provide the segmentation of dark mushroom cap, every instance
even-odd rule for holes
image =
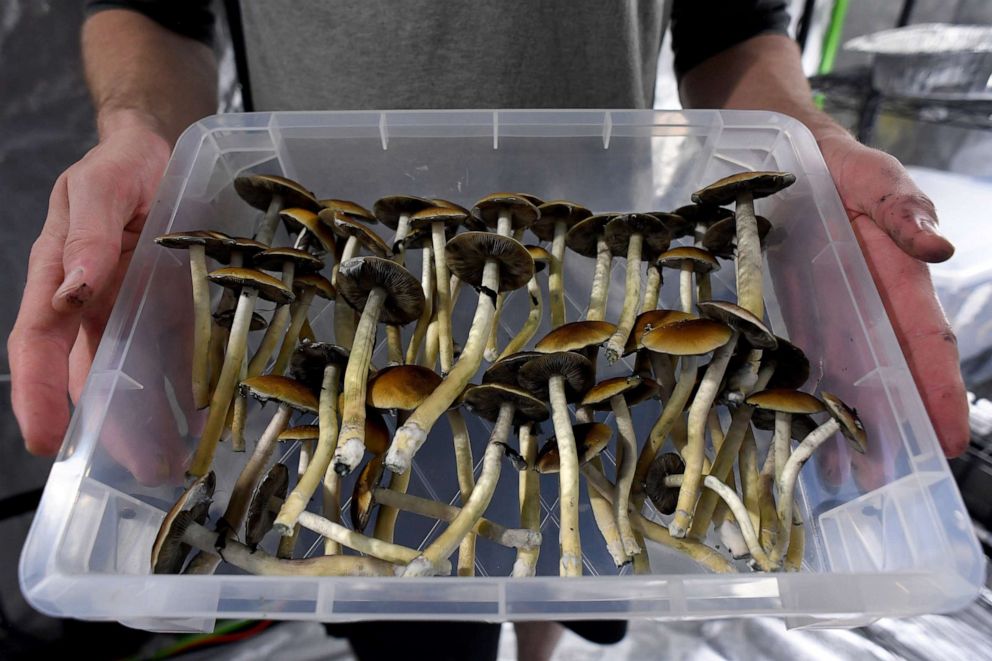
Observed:
[[[304,290],[313,289],[318,297],[328,300],[335,299],[336,289],[327,278],[315,273],[294,277],[293,288],[294,292],[298,292],[297,295]]]
[[[469,231],[458,235],[446,243],[445,256],[450,271],[471,286],[481,287],[486,259],[496,259],[500,264],[499,272],[500,280],[499,291],[513,291],[526,285],[534,274],[534,262],[526,248],[516,240],[490,233]]]
[[[624,350],[624,356],[644,348],[643,341],[644,334],[655,328],[678,321],[697,318],[696,315],[679,310],[657,309],[646,311],[638,315],[633,326]]]
[[[415,365],[397,365],[379,370],[370,380],[367,387],[367,404],[375,409],[386,410],[413,411],[442,383],[442,377],[429,368]]]
[[[673,239],[679,238],[685,236],[692,235],[695,227],[695,222],[679,215],[677,211],[673,212],[665,212],[657,211],[648,213],[653,216],[664,222]]]
[[[840,430],[854,450],[862,454],[867,451],[867,434],[856,410],[849,407],[841,400],[833,394],[826,392],[820,392],[823,402],[831,416],[840,423]]]
[[[313,194],[297,182],[279,175],[247,175],[237,177],[234,182],[235,189],[239,196],[252,206],[263,211],[268,209],[273,196],[278,195],[282,197],[282,208],[297,207],[318,211],[320,206]]]
[[[337,278],[337,289],[349,305],[358,311],[362,311],[372,290],[378,287],[386,291],[386,299],[380,311],[380,323],[400,325],[419,319],[425,304],[425,299],[421,283],[404,267],[390,260],[377,257],[358,257],[344,261],[339,267]]]
[[[453,209],[463,212],[467,217],[471,217],[471,212],[463,206],[449,200],[441,198],[432,198],[432,203],[437,207]]]
[[[572,226],[566,235],[566,246],[573,251],[581,255],[592,258],[597,257],[597,246],[598,238],[605,233],[607,224],[620,214],[612,212],[596,214],[588,217]]]
[[[411,216],[421,210],[434,205],[430,200],[416,196],[408,195],[390,195],[379,199],[374,203],[372,211],[375,216],[381,223],[394,230],[398,228],[401,215]]]
[[[527,250],[534,262],[535,273],[541,272],[549,265],[553,258],[551,254],[547,250],[540,246],[536,245],[525,245]]]
[[[652,462],[647,473],[644,486],[645,493],[660,513],[666,515],[674,514],[677,506],[679,487],[670,487],[665,485],[665,478],[671,475],[683,474],[685,470],[685,463],[677,453],[671,452],[657,455]]]
[[[513,414],[513,424],[518,425],[545,420],[548,416],[547,406],[542,402],[521,389],[509,385],[491,383],[469,386],[461,397],[462,402],[476,415],[492,422],[496,421],[502,404],[511,404],[515,407]]]
[[[521,367],[518,378],[520,387],[541,400],[547,400],[549,391],[549,380],[554,376],[563,376],[566,401],[571,402],[578,401],[592,384],[594,371],[592,363],[579,353],[562,351],[544,354],[532,359]]]
[[[340,366],[339,379],[343,377],[350,353],[346,348],[326,342],[303,342],[295,348],[290,360],[290,373],[292,377],[305,384],[308,389],[315,393],[319,393],[322,387],[325,367],[330,364],[336,364]]]
[[[656,263],[659,267],[667,267],[677,269],[681,269],[684,264],[689,264],[695,273],[707,273],[719,268],[719,263],[712,253],[706,250],[689,246],[684,246],[667,250],[658,256]]]
[[[245,288],[253,288],[257,290],[260,298],[282,305],[290,303],[296,298],[291,290],[278,279],[261,271],[245,268],[225,267],[207,274],[210,281],[227,288],[239,291]]]
[[[368,525],[373,510],[376,504],[374,497],[374,491],[380,484],[384,473],[383,454],[374,454],[361,470],[355,483],[350,506],[350,514],[353,528],[360,533],[364,531]]]
[[[733,257],[736,238],[736,219],[733,215],[711,225],[706,231],[701,242],[703,247],[718,257],[728,259]],[[763,216],[756,216],[757,227],[760,243],[763,247],[766,238],[772,226],[769,220]]]
[[[606,448],[612,438],[613,432],[608,425],[598,422],[593,422],[573,425],[573,431],[580,467],[595,457]],[[556,437],[552,438],[541,448],[537,456],[534,469],[541,474],[548,474],[560,472],[560,456]]]
[[[326,209],[319,213],[319,218],[333,230],[336,235],[346,238],[355,237],[360,244],[371,253],[380,257],[390,254],[390,248],[377,234],[360,221],[351,216]]]
[[[601,411],[612,410],[611,401],[614,396],[622,395],[630,407],[656,395],[659,387],[655,381],[635,375],[608,378],[600,382],[587,391],[580,404],[583,407],[589,407],[595,410]]]
[[[547,201],[538,207],[540,212],[540,218],[529,228],[541,241],[553,241],[555,228],[559,221],[564,222],[566,230],[570,228],[580,221],[591,216],[592,212],[586,208],[573,202],[562,200]]]
[[[513,194],[518,196],[526,200],[532,204],[536,207],[541,207],[546,201],[534,194],[517,192]]]
[[[319,271],[324,265],[321,259],[304,250],[287,247],[277,247],[268,249],[255,255],[253,261],[256,268],[272,272],[282,271],[285,262],[292,261],[295,265],[295,272],[301,275]]]
[[[747,310],[735,304],[723,301],[704,301],[696,304],[703,317],[721,322],[739,331],[755,349],[774,349],[777,345],[777,339],[760,319]]]
[[[273,401],[287,405],[297,410],[313,413],[317,413],[318,407],[318,401],[309,388],[301,382],[291,378],[275,375],[262,375],[248,378],[242,381],[237,388],[242,396],[251,395],[263,403]]]
[[[155,243],[164,247],[172,249],[188,250],[191,245],[202,245],[206,247],[213,245],[219,246],[231,242],[230,237],[221,233],[208,230],[194,230],[192,231],[182,231],[169,233],[159,236],[154,239]]]
[[[775,361],[775,370],[767,385],[769,389],[778,388],[798,389],[806,383],[810,375],[810,364],[808,359],[800,348],[781,337],[777,337],[777,345],[774,350],[762,351],[762,362],[771,360]]]
[[[216,324],[223,328],[230,329],[232,325],[236,310],[232,309],[220,312],[216,312],[212,316]],[[263,316],[253,311],[250,323],[249,331],[254,331],[266,329],[268,323]]]
[[[280,216],[286,229],[289,234],[298,234],[305,229],[309,233],[305,241],[305,245],[309,246],[320,252],[334,252],[336,243],[333,233],[329,231],[327,227],[312,210],[296,208],[290,208],[281,210]]]
[[[288,490],[289,471],[285,464],[277,463],[271,467],[257,488],[250,502],[245,523],[245,544],[251,548],[255,548],[272,528],[278,513],[271,505],[273,497],[285,500]]]
[[[818,425],[809,415],[793,414],[791,422],[791,437],[795,440],[800,441],[815,430]],[[772,431],[775,427],[775,412],[763,409],[755,409],[752,414],[752,422],[755,428],[767,431]]]
[[[679,356],[693,356],[706,354],[726,344],[732,335],[732,329],[723,323],[707,319],[686,319],[656,327],[642,335],[642,348],[656,352]]]
[[[529,228],[540,216],[540,212],[537,206],[519,193],[493,193],[480,199],[472,209],[472,216],[485,223],[487,227],[497,228],[499,216],[503,212],[508,212],[510,216],[511,228],[515,230]]]
[[[609,322],[589,320],[568,323],[558,327],[550,332],[535,344],[535,351],[542,353],[550,353],[564,351],[576,351],[601,345],[607,341],[616,330],[616,325]]]
[[[421,229],[425,228],[428,229],[435,223],[440,223],[444,225],[446,229],[455,229],[463,224],[469,216],[466,211],[455,208],[431,206],[414,213],[410,219],[410,224],[412,228]]]
[[[320,208],[318,214],[324,222],[331,226],[330,217],[331,219],[336,212],[353,220],[359,220],[368,224],[376,224],[378,221],[375,215],[370,211],[364,207],[352,201],[340,199],[330,198],[319,200]]]
[[[672,213],[681,217],[691,226],[689,233],[693,233],[696,225],[702,225],[707,227],[725,218],[731,218],[735,215],[733,211],[717,205],[707,205],[691,204],[675,209]]]
[[[206,520],[216,485],[215,474],[211,471],[193,482],[166,514],[156,536],[151,553],[151,569],[154,574],[179,574],[192,547],[182,541],[183,534],[188,526],[192,523],[203,525]]]
[[[207,242],[206,251],[207,256],[222,264],[229,264],[234,254],[238,252],[242,257],[242,262],[250,264],[255,255],[268,249],[270,246],[248,237],[227,237],[226,239],[215,243]],[[221,234],[216,232],[212,234]]]
[[[626,257],[629,243],[632,236],[639,234],[643,237],[642,250],[642,260],[652,260],[669,248],[671,236],[663,221],[649,214],[632,213],[615,216],[606,226],[606,238],[612,253],[618,257]]]
[[[740,194],[748,192],[756,199],[774,194],[794,183],[796,179],[793,174],[782,172],[741,172],[723,178],[692,194],[691,199],[698,204],[723,205],[735,202]]]
[[[824,405],[820,400],[809,394],[797,390],[787,389],[767,389],[753,394],[746,398],[746,403],[755,407],[772,411],[794,414],[814,414],[824,410]]]
[[[281,432],[276,439],[280,442],[311,441],[317,441],[319,437],[319,426],[315,425],[297,425],[299,426],[290,427]]]
[[[541,354],[534,351],[522,351],[500,359],[491,365],[484,373],[482,379],[482,384],[495,383],[517,387],[519,384],[518,378],[520,369],[523,365]]]

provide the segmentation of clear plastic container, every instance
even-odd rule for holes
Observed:
[[[957,609],[976,596],[986,566],[962,502],[832,182],[809,131],[791,118],[771,113],[712,111],[403,111],[223,115],[203,120],[188,130],[177,145],[58,459],[53,469],[19,566],[22,589],[34,607],[52,615],[114,620],[142,629],[206,630],[216,618],[266,618],[335,621],[388,618],[486,620],[629,618],[688,619],[766,615],[783,616],[791,626],[857,626],[878,618]],[[581,511],[585,578],[558,578],[556,480],[542,480],[544,545],[536,579],[509,579],[514,552],[479,541],[476,578],[385,579],[259,577],[232,573],[204,576],[149,575],[149,550],[164,513],[180,493],[179,485],[144,487],[117,461],[121,456],[154,458],[159,447],[192,451],[203,416],[189,404],[190,287],[186,255],[154,246],[152,237],[171,230],[204,228],[247,234],[259,215],[235,196],[234,177],[249,171],[286,174],[315,190],[318,196],[353,199],[368,205],[384,194],[403,192],[449,198],[467,205],[490,191],[508,190],[579,201],[596,210],[666,210],[684,204],[692,191],[724,175],[753,168],[796,172],[797,184],[756,207],[774,223],[767,254],[767,314],[774,331],[806,349],[814,367],[812,381],[857,407],[868,429],[872,448],[866,456],[854,456],[836,439],[802,470],[799,503],[807,528],[805,560],[799,573],[712,575],[678,554],[651,544],[652,577],[614,569],[586,504]],[[457,488],[447,424],[442,420],[417,458],[410,491],[454,503]],[[593,261],[571,254],[566,263],[568,317],[580,318],[588,300]],[[506,468],[487,516],[511,526],[517,521],[517,476]],[[218,490],[212,518],[218,515],[245,455],[235,457],[224,444],[217,455]],[[416,547],[440,533],[429,520],[403,515],[398,524],[396,541]],[[508,300],[499,343],[504,344],[526,315],[526,295],[516,294]],[[623,260],[615,260],[608,319],[618,316],[624,279]],[[318,337],[331,338],[332,305],[314,307],[310,317]],[[657,401],[633,409],[640,438],[659,413]],[[456,308],[455,329],[466,329],[476,295],[468,289]],[[715,274],[715,298],[730,297],[734,270],[726,267]],[[468,416],[477,460],[490,428]],[[248,439],[255,438],[268,415],[252,410]],[[677,305],[677,277],[663,287],[663,303]],[[601,366],[601,375],[622,374],[631,364]],[[317,551],[314,536],[303,535],[300,548]],[[384,347],[379,345],[374,362],[384,364]],[[285,448],[286,459],[295,464],[295,448]],[[409,268],[420,274],[416,253]]]

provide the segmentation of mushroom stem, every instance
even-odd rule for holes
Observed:
[[[804,525],[802,517],[798,510],[793,510],[792,530],[788,547],[785,558],[784,565],[785,571],[800,571],[804,554],[805,539],[804,530]]]
[[[779,411],[775,413],[775,421],[772,445],[774,456],[775,478],[777,482],[780,478],[789,457],[791,441],[791,427],[792,417],[790,413]]]
[[[379,508],[373,533],[373,537],[388,542],[392,542],[394,537],[396,523],[400,509],[396,507],[379,502]],[[406,494],[412,475],[412,470],[405,473],[391,473],[388,489],[391,493]]]
[[[231,450],[234,452],[244,452],[246,448],[244,433],[245,429],[247,413],[247,395],[243,395],[237,394],[233,403],[233,413],[231,425]]]
[[[284,375],[293,352],[297,345],[303,325],[317,290],[312,287],[305,287],[301,293],[299,299],[290,306],[290,316],[289,325],[270,373],[277,375]]]
[[[355,333],[355,314],[351,307],[346,304],[341,294],[337,293],[335,297],[334,318],[334,336],[337,344],[351,350]],[[332,270],[332,284],[337,286],[337,273],[341,264],[357,255],[359,246],[357,237],[349,236],[345,243],[341,258]]]
[[[319,434],[316,447],[306,469],[287,498],[272,526],[281,535],[288,535],[292,530],[300,515],[306,508],[326,473],[337,444],[338,434],[338,424],[336,410],[338,396],[339,366],[335,364],[328,364],[324,370],[319,402],[318,417]]]
[[[423,359],[417,364],[434,370],[438,360],[439,346],[439,327],[437,311],[436,308],[428,326],[424,346]]]
[[[657,308],[657,303],[661,287],[663,283],[662,280],[661,268],[656,265],[650,264],[647,269],[643,297],[639,313],[643,313]]]
[[[510,211],[502,208],[499,212],[497,224],[497,234],[506,237],[510,237],[512,229],[511,220],[512,220]]]
[[[629,408],[623,395],[617,395],[611,398],[611,404],[617,428],[617,495],[614,501],[613,511],[618,525],[624,550],[628,557],[632,557],[642,550],[637,544],[628,514],[636,461],[637,442]]]
[[[268,362],[282,338],[290,320],[291,306],[287,304],[277,307],[258,347],[248,364],[247,377],[257,376],[263,373]],[[288,288],[292,288],[293,280],[295,276],[295,264],[290,260],[286,260],[283,265],[282,276],[281,280]]]
[[[189,246],[190,269],[191,273],[194,319],[192,362],[192,387],[194,403],[198,410],[210,405],[210,386],[209,353],[212,323],[210,312],[210,297],[204,244],[194,244]]]
[[[706,272],[697,275],[697,301],[708,301],[712,299],[712,286],[710,274]]]
[[[445,412],[462,392],[480,366],[484,347],[490,331],[495,308],[495,293],[499,287],[499,262],[495,259],[487,259],[481,284],[476,311],[465,345],[460,357],[440,385],[421,404],[397,431],[385,459],[385,466],[395,472],[404,472],[409,469],[412,459],[425,441],[430,430],[439,417]]]
[[[757,457],[757,449],[753,435],[749,427],[740,446],[738,458],[741,481],[741,489],[744,503],[754,528],[760,530],[761,519],[760,512],[760,488],[758,482]],[[697,516],[700,511],[697,507]],[[763,543],[763,548],[767,548]]]
[[[680,299],[682,310],[687,313],[692,313],[693,293],[693,267],[689,260],[684,260],[680,272]]]
[[[680,489],[678,501],[673,519],[669,525],[669,531],[673,537],[681,538],[686,536],[699,493],[702,477],[705,443],[705,428],[707,416],[714,402],[730,358],[736,345],[739,331],[734,330],[728,342],[714,352],[688,413],[688,442],[683,457],[685,464],[685,479]]]
[[[589,307],[585,319],[599,321],[604,320],[606,311],[607,299],[610,283],[610,274],[612,262],[612,254],[604,234],[600,233],[597,239],[597,251]]]
[[[386,297],[385,289],[377,286],[373,288],[369,294],[356,331],[345,373],[344,384],[344,398],[341,427],[337,446],[334,453],[334,470],[341,476],[351,473],[360,463],[365,451],[366,394],[369,368],[375,343],[376,329]]]
[[[606,358],[609,363],[615,362],[622,356],[627,339],[635,321],[640,294],[641,282],[640,266],[641,262],[643,237],[640,233],[633,233],[629,240],[627,256],[627,267],[624,302],[615,332],[606,343]]]
[[[560,458],[559,483],[560,517],[560,576],[580,576],[582,572],[582,554],[579,527],[579,467],[578,456],[564,388],[564,378],[558,374],[549,378],[549,397],[551,406],[553,423]]]
[[[587,488],[589,501],[595,522],[606,544],[608,552],[618,568],[630,563],[631,559],[624,547],[619,530],[613,504],[618,499],[614,496],[612,502],[594,488]],[[605,474],[601,458],[598,455],[589,461],[601,473]],[[638,554],[645,552],[642,547]]]
[[[549,297],[552,328],[558,328],[566,323],[566,317],[563,281],[567,226],[565,220],[559,220],[555,222],[551,251],[552,258],[549,265]]]
[[[484,352],[484,359],[491,363],[497,360],[500,354],[498,347],[499,326],[499,322],[505,302],[506,296],[506,292],[501,292],[497,295],[492,328]]]
[[[497,358],[498,360],[522,350],[533,338],[539,326],[543,316],[543,302],[540,287],[535,276],[529,280],[527,287],[530,304],[528,316],[525,322],[518,332],[511,340]]]
[[[435,269],[435,286],[437,290],[437,302],[438,310],[437,319],[438,341],[438,349],[442,366],[441,375],[446,376],[447,371],[454,362],[453,355],[453,340],[451,324],[451,319],[455,293],[448,267],[444,257],[445,235],[443,224],[439,223],[432,223],[432,245],[433,261]]]
[[[643,503],[643,493],[641,487],[645,481],[651,464],[658,452],[664,445],[676,421],[680,418],[692,392],[698,370],[698,359],[694,356],[683,356],[681,360],[679,377],[670,397],[663,407],[661,414],[650,431],[648,439],[642,449],[636,465],[634,479],[634,488],[637,495],[635,502],[638,507]]]
[[[468,503],[475,486],[475,482],[473,473],[474,463],[468,429],[460,409],[453,409],[448,412],[449,423],[451,427],[456,466],[456,470],[462,504]],[[468,533],[463,539],[459,547],[457,570],[459,576],[474,575],[475,555],[475,534]]]
[[[324,473],[322,495],[322,511],[325,518],[336,523],[340,523],[340,477],[329,467]],[[335,555],[341,552],[340,544],[333,540],[324,538],[324,555]]]
[[[262,243],[267,244],[271,244],[273,238],[278,224],[279,213],[282,208],[282,194],[276,193],[271,196],[270,202],[256,234],[254,239]]]
[[[387,365],[403,365],[403,351],[401,330],[399,326],[391,325],[386,325],[387,353]]]
[[[258,289],[247,287],[241,292],[230,332],[226,355],[219,380],[211,398],[209,413],[188,472],[192,476],[198,477],[204,475],[210,470],[217,444],[223,431],[224,425],[245,356],[252,313],[258,296]]]
[[[277,557],[282,558],[292,558],[299,535],[301,525],[297,523],[290,528],[289,532],[281,537],[278,544]],[[299,481],[305,473],[313,458],[315,446],[315,441],[311,439],[301,442],[299,447],[297,480]]]
[[[401,564],[407,564],[420,555],[417,550],[370,537],[354,531],[344,526],[326,519],[309,511],[301,512],[299,519],[300,525],[327,538],[332,539],[342,545],[369,556],[390,562]]]
[[[406,212],[401,212],[398,217],[397,227],[394,236],[392,249],[393,251],[393,260],[397,263],[405,266],[406,249],[405,242],[410,230],[410,214]]]
[[[764,315],[762,268],[762,254],[753,202],[752,192],[742,192],[737,196],[735,214],[737,245],[736,263],[737,293],[739,305],[761,319]]]
[[[423,347],[424,341],[435,313],[435,302],[434,267],[431,248],[427,247],[422,250],[422,273],[421,282],[425,300],[425,304],[421,316],[418,320],[406,352],[405,359],[405,364],[417,364],[419,355]]]
[[[540,534],[541,509],[540,504],[540,477],[534,469],[519,471],[518,496],[521,528]],[[527,577],[536,575],[536,567],[540,552],[540,545],[518,549],[511,574],[514,577]],[[520,454],[529,468],[535,466],[538,450],[538,444],[533,432],[533,424],[527,423],[520,426],[518,434]]]

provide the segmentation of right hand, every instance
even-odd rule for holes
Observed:
[[[17,320],[8,339],[13,408],[29,453],[53,456],[59,449],[69,421],[68,394],[74,402],[78,399],[134,248],[170,155],[171,147],[152,121],[135,113],[124,113],[113,121],[101,121],[101,142],[56,179],[45,224],[31,251],[27,280]],[[151,460],[130,442],[109,442],[107,451],[142,483],[156,483],[165,480],[174,469],[164,449]]]

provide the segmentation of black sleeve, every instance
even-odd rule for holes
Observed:
[[[759,34],[788,34],[789,19],[786,0],[674,0],[671,16],[672,44],[676,76],[680,81],[684,74],[700,63],[714,55]]]
[[[138,12],[153,20],[169,30],[201,42],[212,48],[214,44],[214,33],[215,17],[211,6],[213,0],[85,0],[85,11],[87,16],[108,9],[125,9]]]

